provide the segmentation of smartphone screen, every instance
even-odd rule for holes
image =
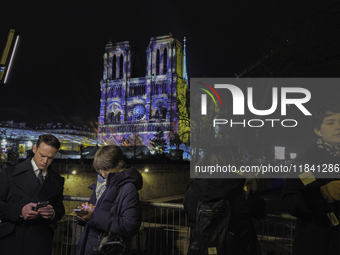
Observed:
[[[40,208],[45,207],[48,205],[49,205],[49,201],[45,201],[41,202],[38,202],[36,207],[34,208],[31,209],[35,211],[36,211]]]
[[[81,210],[83,209],[78,208],[77,209],[73,209],[73,212],[76,212],[85,214],[87,212],[83,211]]]

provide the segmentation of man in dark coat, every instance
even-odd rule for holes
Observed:
[[[340,104],[335,105],[331,104],[318,107],[312,116],[312,125],[314,133],[318,136],[318,140],[307,152],[302,154],[295,160],[294,164],[298,167],[303,167],[303,172],[310,170],[306,173],[302,173],[298,171],[290,174],[286,180],[283,192],[283,201],[289,213],[297,218],[294,239],[292,255],[302,255],[306,254],[313,255],[331,255],[339,254],[339,221],[340,181],[338,176],[340,161]]]
[[[0,254],[9,255],[31,254],[40,255],[46,255],[51,254],[54,233],[51,224],[56,222],[62,218],[65,212],[63,204],[63,191],[64,179],[49,167],[53,160],[60,146],[58,139],[52,135],[41,135],[33,149],[34,157],[28,159],[14,167],[1,169],[0,174]],[[47,200],[49,204],[37,209],[38,202],[42,202]]]
[[[331,222],[330,217],[338,218],[338,201],[327,201],[327,197],[322,194],[322,188],[339,180],[324,178],[325,173],[312,173],[312,183],[305,184],[300,178],[291,179],[287,179],[285,185],[283,192],[283,201],[289,213],[297,218],[293,248],[293,255],[308,254],[323,254],[327,255],[334,254],[339,254],[339,225]],[[305,166],[305,164],[314,165],[322,165],[326,163],[332,165],[340,165],[340,157],[335,157],[331,155],[325,150],[314,146],[297,158],[293,164]],[[298,177],[299,173],[291,174]]]

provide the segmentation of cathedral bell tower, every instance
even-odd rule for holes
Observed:
[[[184,53],[181,43],[170,34],[163,36],[151,37],[146,52],[146,73],[144,77],[138,77],[139,57],[138,50],[127,41],[116,43],[109,42],[105,47],[103,78],[100,84],[101,88],[100,113],[98,124],[98,137],[99,143],[114,144],[122,146],[145,145],[151,149],[150,142],[159,130],[163,131],[165,137],[168,141],[174,132],[179,133],[179,122],[178,95],[186,90],[185,82],[183,79],[183,59]]]

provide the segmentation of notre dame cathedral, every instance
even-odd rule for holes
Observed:
[[[114,43],[110,42],[106,45],[104,57],[104,67],[103,78],[100,83],[101,96],[100,103],[100,113],[98,121],[98,143],[112,144],[121,146],[144,145],[152,149],[150,142],[158,131],[163,131],[167,144],[169,144],[169,140],[174,134],[178,134],[183,143],[188,143],[188,135],[189,127],[186,95],[188,90],[188,80],[186,70],[185,47],[185,37],[184,46],[170,33],[169,35],[152,37],[146,50],[146,71],[145,76],[141,76],[141,64],[139,50],[128,41]]]

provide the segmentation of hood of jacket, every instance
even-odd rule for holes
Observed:
[[[118,187],[124,186],[124,185],[128,183],[132,183],[136,186],[137,190],[141,189],[143,185],[143,180],[141,175],[139,171],[135,168],[131,166],[128,166],[123,170],[119,172],[111,173],[108,174],[107,183],[108,187],[114,185]],[[88,188],[91,189],[95,189],[97,181]]]
[[[141,175],[139,171],[135,168],[131,166],[128,166],[122,171],[114,173],[110,173],[108,177],[108,180],[110,180],[110,185],[113,185],[111,184],[118,186],[118,187],[123,186],[127,183],[132,183],[136,186],[137,190],[140,190],[142,188],[143,184],[142,176]],[[110,175],[112,175],[112,178],[110,178]]]

